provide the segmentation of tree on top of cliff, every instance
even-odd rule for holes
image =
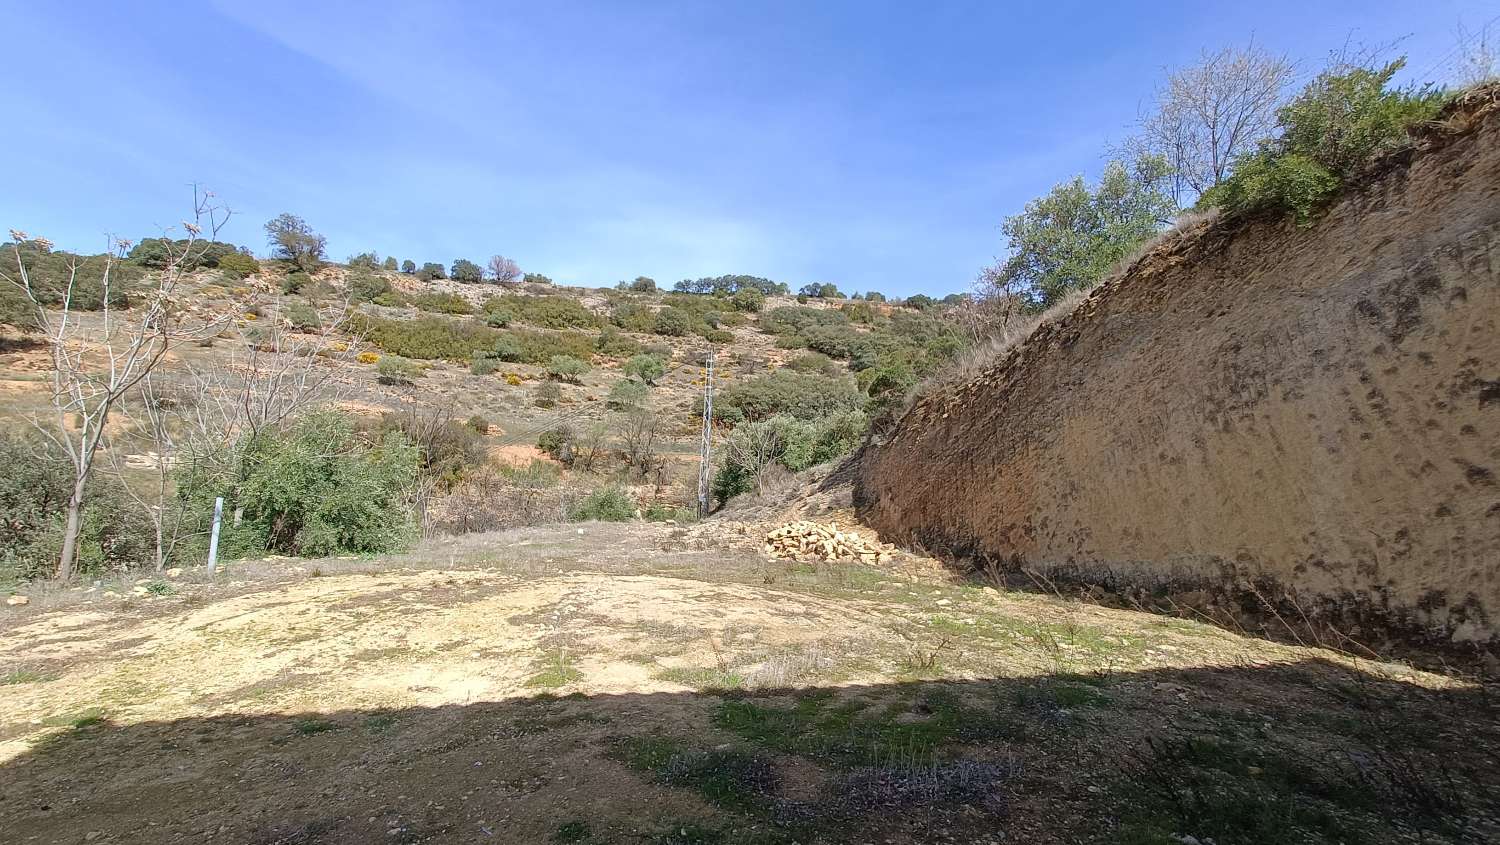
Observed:
[[[1115,264],[1160,230],[1178,210],[1167,189],[1168,165],[1163,157],[1144,155],[1129,164],[1112,160],[1097,185],[1090,187],[1081,176],[1055,186],[1049,194],[1029,203],[1023,213],[1007,218],[1001,228],[1009,242],[1010,255],[982,273],[994,287],[1019,298],[1028,310],[1044,309],[1074,290],[1086,289],[1097,283]]]

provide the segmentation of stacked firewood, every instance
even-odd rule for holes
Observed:
[[[892,547],[872,543],[855,533],[840,531],[837,526],[809,521],[796,521],[772,530],[766,535],[762,551],[772,557],[822,561],[845,560],[873,563],[889,560]]]

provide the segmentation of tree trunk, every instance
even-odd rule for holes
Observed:
[[[62,548],[57,573],[59,580],[67,581],[72,579],[78,551],[78,542],[81,531],[81,516],[84,494],[84,484],[81,477],[75,484],[68,503]]]

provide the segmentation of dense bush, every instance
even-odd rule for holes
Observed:
[[[524,284],[554,285],[553,280],[549,277],[539,273],[525,273],[522,280]]]
[[[163,270],[175,260],[181,269],[190,270],[220,268],[225,270],[224,260],[231,257],[231,264],[236,263],[233,258],[248,259],[254,265],[254,259],[233,244],[215,241],[195,240],[191,242],[185,239],[145,238],[136,244],[127,255],[128,259],[145,267]]]
[[[79,310],[100,310],[105,304],[104,272],[108,262],[105,255],[85,256],[49,249],[33,240],[14,245],[26,267],[33,287],[44,305],[60,305],[67,289],[72,264],[78,265],[71,296],[72,307]],[[130,293],[136,289],[145,272],[135,264],[114,260],[110,270],[109,305],[113,308],[129,308]],[[0,313],[8,323],[29,330],[35,326],[31,307],[15,287],[7,283],[0,283]],[[12,276],[16,275],[15,256],[12,244],[6,243],[0,249],[5,271]]]
[[[539,435],[537,442],[538,448],[553,459],[566,463],[570,462],[571,449],[576,436],[574,432],[570,427],[565,425],[546,431]]]
[[[764,306],[766,298],[765,294],[755,288],[748,288],[737,291],[730,299],[730,303],[735,310],[743,312],[759,312]]]
[[[413,275],[417,272],[417,268],[415,262],[409,258],[401,262],[401,272],[408,275]]]
[[[283,294],[296,294],[301,292],[312,283],[311,276],[307,273],[300,270],[296,270],[287,274],[283,279],[280,286]]]
[[[816,374],[828,377],[835,377],[839,375],[842,369],[839,364],[826,355],[818,352],[809,352],[788,360],[785,366],[793,371]]]
[[[376,252],[368,251],[351,256],[346,263],[349,268],[354,269],[374,270],[380,266],[380,258]]]
[[[1303,224],[1338,191],[1343,183],[1381,154],[1408,144],[1410,129],[1434,117],[1448,97],[1445,92],[1431,87],[1387,89],[1392,78],[1405,65],[1402,59],[1380,67],[1336,68],[1323,72],[1277,113],[1280,135],[1259,150],[1237,160],[1231,177],[1202,194],[1200,206],[1218,206],[1230,212],[1269,210],[1286,212]]]
[[[642,333],[654,333],[656,316],[655,311],[650,307],[642,303],[628,301],[616,304],[611,313],[611,323],[627,331]]]
[[[434,262],[426,262],[416,272],[417,278],[423,281],[437,280],[446,278],[446,270],[442,264]]]
[[[437,313],[459,315],[468,315],[474,312],[473,306],[463,297],[453,293],[435,292],[424,292],[411,297],[411,303],[416,307],[422,310]]]
[[[769,466],[776,464],[792,472],[798,472],[846,454],[858,446],[867,428],[866,416],[859,411],[846,411],[812,419],[802,419],[783,414],[738,426],[729,434],[729,440],[719,452],[724,456],[712,480],[712,493],[721,502],[752,489],[760,476]]]
[[[633,520],[635,513],[635,504],[622,489],[611,487],[596,490],[587,495],[570,510],[569,516],[572,521],[585,521],[589,520],[623,522]]]
[[[642,354],[633,357],[624,365],[623,372],[628,376],[633,376],[639,378],[647,384],[652,384],[666,372],[666,363],[660,358],[654,355]]]
[[[486,313],[507,313],[513,315],[513,320],[547,328],[597,328],[601,323],[600,318],[574,298],[563,296],[532,296],[517,294],[507,294],[486,299],[483,306]]]
[[[784,413],[798,418],[809,419],[863,407],[863,397],[851,379],[844,377],[834,378],[782,369],[749,380],[732,383],[721,392],[714,406],[715,416],[731,422],[741,419],[753,421]]]
[[[604,326],[596,340],[595,348],[598,353],[612,358],[629,358],[640,353],[642,348],[638,342],[623,334],[613,326]]]
[[[538,385],[534,392],[533,401],[537,407],[547,409],[554,408],[561,399],[561,387],[557,382],[547,381]]]
[[[470,367],[471,374],[483,376],[492,374],[500,370],[503,362],[497,358],[485,356],[474,357]]]
[[[424,316],[406,320],[391,320],[356,313],[351,319],[350,331],[367,338],[369,342],[385,352],[417,360],[445,359],[460,362],[469,361],[477,352],[494,348],[502,333],[470,321],[457,321],[435,316]]]
[[[285,433],[266,431],[241,441],[226,455],[213,455],[185,462],[177,477],[178,494],[192,518],[196,541],[206,540],[215,496],[224,496],[226,518],[221,529],[220,552],[224,558],[247,557],[271,552],[315,556],[349,553],[380,553],[399,547],[414,535],[408,497],[419,470],[420,451],[396,431],[375,439],[362,436],[347,417],[336,412],[321,412],[307,416]]]
[[[0,432],[0,464],[7,468],[0,476],[0,567],[0,578],[51,578],[60,559],[64,519],[73,481],[72,465],[56,444],[31,432]],[[79,572],[91,574],[120,570],[152,560],[154,545],[150,520],[112,475],[96,471],[86,487],[78,557]]]
[[[403,414],[386,413],[374,433],[378,438],[394,431],[418,450],[420,471],[423,477],[434,483],[440,490],[448,490],[465,478],[469,471],[485,462],[486,454],[474,425],[461,422],[444,412],[425,413],[413,410]]]
[[[464,283],[478,283],[483,281],[484,274],[483,270],[478,264],[466,259],[456,259],[452,264],[450,277],[454,280]]]
[[[782,306],[763,313],[760,318],[759,323],[763,331],[779,335],[799,335],[805,330],[813,326],[844,325],[848,323],[848,317],[840,311],[802,306]]]
[[[807,348],[833,358],[846,359],[850,357],[856,345],[862,337],[860,333],[847,324],[808,325],[802,332],[801,336]]]
[[[383,385],[408,386],[413,384],[414,380],[424,375],[422,367],[415,362],[398,355],[388,355],[381,358],[377,363],[377,381]]]
[[[548,376],[554,380],[572,383],[580,383],[581,376],[589,371],[590,367],[586,361],[567,355],[555,355],[546,363]]]
[[[388,271],[395,272],[398,270],[398,260],[393,256],[387,256],[384,260],[382,264],[383,269]]]
[[[644,406],[648,395],[648,389],[644,383],[631,379],[621,379],[613,385],[608,396],[607,403],[612,409],[617,410]]]
[[[484,312],[484,318],[485,324],[493,328],[503,328],[507,327],[516,320],[515,314],[508,310],[501,308],[492,309],[486,308]]]
[[[657,285],[654,279],[642,276],[638,276],[631,282],[626,285],[627,289],[634,292],[645,293],[655,293],[657,290]]]
[[[252,256],[236,252],[222,256],[218,261],[217,267],[230,279],[240,279],[260,272],[259,262]]]
[[[371,301],[384,294],[392,293],[393,289],[389,281],[385,277],[370,273],[352,273],[347,279],[347,289],[350,300],[356,303]]]
[[[653,320],[652,331],[658,335],[678,337],[687,335],[691,329],[692,325],[691,319],[685,312],[673,307],[666,307],[656,313]]]
[[[321,324],[321,320],[317,310],[304,300],[294,300],[285,304],[281,310],[281,315],[291,327],[300,330],[306,330],[318,328]]]

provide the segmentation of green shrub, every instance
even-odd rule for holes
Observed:
[[[424,292],[411,297],[411,303],[416,307],[422,310],[442,314],[465,315],[472,314],[474,310],[471,304],[464,298],[454,293],[436,292]]]
[[[311,275],[299,270],[290,273],[282,279],[281,290],[283,294],[296,294],[301,292],[312,283]]]
[[[523,284],[554,285],[553,280],[551,278],[539,273],[525,273],[523,277]]]
[[[104,255],[84,256],[50,249],[33,240],[15,245],[39,299],[44,305],[53,306],[61,303],[68,284],[71,266],[75,261],[79,265],[71,296],[72,307],[79,310],[100,310],[104,305],[104,269],[109,263]],[[141,267],[133,263],[113,260],[110,274],[109,303],[111,308],[129,308],[131,303],[130,296],[145,274]],[[35,315],[31,305],[16,287],[0,281],[0,322],[30,331],[35,328]],[[8,242],[0,251],[4,258],[6,271],[14,276],[16,256]]]
[[[370,300],[372,304],[380,306],[396,308],[401,307],[406,307],[409,303],[403,295],[394,290],[387,290],[376,295]]]
[[[653,320],[652,331],[657,335],[680,337],[688,334],[692,326],[692,321],[686,313],[674,307],[666,307],[656,313]]]
[[[485,324],[493,328],[506,328],[516,319],[515,314],[511,311],[500,308],[501,309],[490,310],[486,309],[484,316]]]
[[[433,262],[425,262],[416,273],[418,279],[424,281],[438,280],[446,278],[446,270],[442,264]]]
[[[711,344],[720,345],[726,345],[734,342],[735,337],[733,333],[725,330],[717,329],[711,329],[698,333]]]
[[[698,518],[695,508],[685,507],[678,507],[658,502],[650,505],[644,510],[643,515],[646,521],[657,522],[674,521],[680,523],[692,522]]]
[[[345,415],[329,411],[308,415],[284,433],[267,430],[241,441],[228,453],[185,462],[177,477],[177,488],[197,543],[206,541],[215,496],[225,497],[224,513],[237,513],[237,519],[223,521],[220,542],[221,555],[228,559],[272,552],[310,556],[387,552],[400,546],[413,536],[408,494],[418,474],[420,451],[397,432],[389,432],[377,441],[362,437]]]
[[[631,282],[627,284],[630,291],[642,293],[655,293],[657,290],[657,285],[654,279],[642,276],[638,276]]]
[[[281,310],[281,316],[294,328],[300,330],[314,329],[321,325],[321,320],[317,311],[307,302],[300,300],[295,300],[285,304]]]
[[[633,356],[625,365],[623,371],[625,375],[639,378],[648,385],[652,384],[666,372],[666,364],[662,359],[654,355],[641,354]]]
[[[0,557],[0,578],[51,578],[60,559],[66,506],[74,477],[70,461],[55,443],[39,434],[23,430],[18,432],[0,431],[0,464],[8,469],[0,475]],[[82,526],[78,548],[78,571],[93,574],[120,570],[152,560],[154,545],[150,520],[111,473],[95,471],[86,485]]]
[[[613,358],[628,358],[636,355],[641,352],[641,345],[637,342],[622,333],[611,325],[604,327],[596,341],[595,348],[598,353]]]
[[[347,286],[349,298],[355,303],[371,301],[384,294],[389,294],[393,292],[391,284],[385,277],[370,273],[353,273],[348,277]]]
[[[423,368],[415,362],[398,355],[388,355],[382,357],[377,363],[377,381],[384,385],[407,386],[412,385],[415,379],[424,376]]]
[[[490,375],[501,369],[502,360],[498,358],[485,356],[477,356],[471,363],[470,368],[471,374],[482,376]]]
[[[860,333],[847,324],[833,324],[831,325],[814,325],[803,328],[801,336],[804,343],[808,348],[833,358],[846,359],[850,357],[855,346],[861,337]]]
[[[391,320],[363,314],[354,314],[349,327],[354,334],[362,335],[384,352],[419,360],[444,359],[460,362],[469,361],[478,350],[493,349],[502,334],[471,321],[457,321],[435,316],[421,316],[414,319]]]
[[[633,520],[636,508],[627,494],[619,488],[604,488],[591,492],[571,509],[569,516],[572,521],[584,521],[591,520],[620,522]]]
[[[730,303],[735,310],[743,312],[760,312],[764,306],[766,298],[760,291],[752,288],[746,288],[738,291],[730,299]]]
[[[588,372],[590,368],[589,364],[582,360],[568,355],[554,355],[547,364],[547,370],[549,377],[555,380],[573,383],[579,383],[582,375]]]
[[[575,299],[564,296],[530,296],[518,294],[506,294],[501,296],[491,297],[484,302],[483,307],[486,313],[505,312],[514,315],[512,320],[537,326],[556,329],[571,328],[598,328],[601,322],[599,317]]]
[[[554,459],[567,463],[571,462],[571,451],[576,435],[570,427],[565,425],[545,432],[538,437],[537,447]]]
[[[627,331],[642,333],[653,333],[655,328],[656,315],[652,308],[642,303],[628,301],[617,304],[611,312],[611,323]]]
[[[561,389],[558,383],[549,381],[539,384],[534,393],[534,404],[538,407],[548,409],[555,407],[561,398]]]
[[[648,393],[648,389],[644,383],[630,379],[621,379],[612,386],[607,402],[612,409],[618,410],[644,406]]]
[[[848,317],[840,311],[799,306],[782,306],[763,313],[759,320],[760,328],[766,332],[779,335],[800,335],[808,328],[813,326],[842,325],[848,323]]]
[[[1340,67],[1324,71],[1277,113],[1280,136],[1259,150],[1237,160],[1231,178],[1203,193],[1199,207],[1218,206],[1232,213],[1265,210],[1287,212],[1303,225],[1339,191],[1343,184],[1380,155],[1410,143],[1410,129],[1435,117],[1449,95],[1433,87],[1386,88],[1405,63],[1403,58],[1380,67]]]
[[[714,497],[722,502],[753,489],[762,473],[774,463],[792,472],[799,472],[842,456],[856,448],[862,440],[868,424],[865,415],[859,411],[844,411],[809,420],[782,414],[737,426],[729,435],[729,442],[721,452],[724,456],[713,477],[712,490]]]
[[[736,411],[746,420],[758,420],[784,413],[798,418],[809,419],[860,408],[864,400],[851,378],[833,378],[781,369],[765,375],[732,384],[723,390],[715,404],[715,415],[726,420],[732,419],[731,414]]]
[[[838,376],[842,368],[828,356],[819,352],[809,352],[791,359],[786,363],[785,367],[797,372],[817,374],[827,377],[834,377]]]
[[[237,252],[224,255],[218,261],[218,268],[227,276],[232,279],[237,279],[256,274],[260,272],[260,266],[257,260],[252,256]]]
[[[490,426],[489,421],[481,415],[475,414],[468,419],[467,425],[475,431],[481,434],[487,434]]]

